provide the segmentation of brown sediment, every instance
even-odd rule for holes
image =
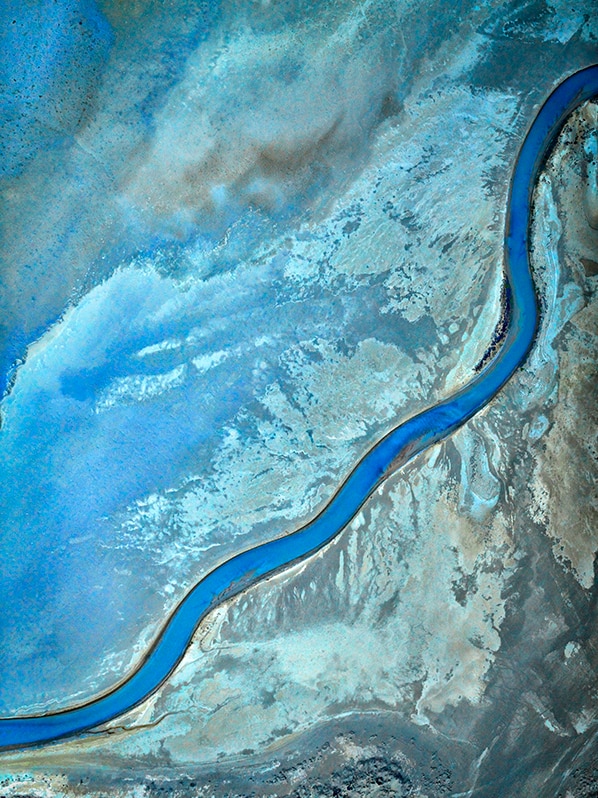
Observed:
[[[496,355],[508,331],[510,324],[512,312],[511,303],[511,292],[506,278],[503,282],[501,290],[501,312],[489,346],[486,350],[483,356],[474,369],[476,373],[481,371],[484,366]]]

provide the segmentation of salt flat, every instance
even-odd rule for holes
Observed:
[[[11,600],[3,610],[2,713],[66,706],[108,687],[134,664],[168,612],[204,571],[235,551],[295,527],[319,509],[355,461],[393,424],[462,385],[483,357],[500,314],[503,223],[511,164],[537,105],[563,75],[596,59],[590,8],[496,3],[442,16],[432,5],[345,4],[307,14],[284,7],[240,12],[225,8],[211,20],[171,15],[163,28],[153,6],[102,9],[113,36],[90,106],[53,149],[44,144],[6,179],[10,233],[4,279],[11,317],[30,326],[21,336],[23,362],[2,405],[4,579]],[[544,321],[529,363],[480,417],[387,482],[346,532],[313,560],[253,589],[210,618],[173,678],[148,702],[104,732],[38,751],[2,756],[18,793],[20,774],[33,774],[32,790],[130,793],[150,783],[183,794],[316,795],[356,773],[363,796],[380,771],[385,795],[411,789],[428,796],[468,789],[490,796],[498,778],[503,794],[553,795],[569,772],[567,790],[579,795],[596,722],[590,682],[596,654],[591,635],[595,514],[590,487],[596,472],[587,432],[592,427],[596,238],[581,200],[588,195],[587,149],[594,111],[589,107],[571,123],[538,185],[533,260],[542,295]]]

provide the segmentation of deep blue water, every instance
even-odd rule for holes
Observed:
[[[522,363],[532,346],[538,323],[538,308],[528,255],[531,199],[537,173],[564,122],[573,109],[586,100],[598,94],[598,65],[579,71],[562,82],[544,104],[530,128],[519,154],[512,179],[505,236],[505,271],[511,297],[510,324],[500,351],[468,385],[444,401],[420,413],[394,429],[375,445],[359,463],[322,512],[308,524],[295,532],[240,553],[214,569],[191,590],[167,621],[139,668],[124,682],[107,694],[79,707],[47,715],[0,719],[0,748],[11,748],[47,742],[97,726],[123,713],[142,701],[170,675],[182,657],[201,619],[220,602],[259,580],[315,552],[338,534],[356,514],[368,497],[387,476],[418,453],[449,435],[489,402]]]

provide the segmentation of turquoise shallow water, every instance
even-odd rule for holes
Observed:
[[[541,108],[526,137],[519,154],[512,179],[505,235],[505,268],[510,300],[510,324],[500,351],[494,358],[468,385],[452,396],[395,428],[373,447],[359,463],[322,512],[304,527],[293,533],[248,550],[230,559],[212,571],[191,590],[170,617],[138,669],[112,691],[86,704],[53,714],[0,719],[0,747],[11,748],[42,743],[86,730],[116,717],[142,701],[168,677],[182,657],[201,619],[220,602],[261,579],[317,551],[343,529],[382,480],[416,454],[446,437],[484,406],[500,389],[524,360],[532,345],[538,322],[537,302],[528,258],[531,199],[537,173],[566,118],[579,104],[598,94],[598,65],[576,73],[562,82]]]

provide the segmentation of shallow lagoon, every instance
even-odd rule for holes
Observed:
[[[417,234],[419,253],[414,253],[408,218],[397,220],[392,200],[397,168],[409,179],[413,168],[425,184],[431,167],[459,172],[458,160],[431,152],[416,138],[387,165],[384,140],[376,157],[384,198],[367,177],[355,187],[380,125],[390,134],[408,83],[398,81],[397,30],[376,25],[384,6],[371,9],[361,23],[350,5],[322,11],[308,23],[260,14],[248,29],[244,15],[196,16],[174,55],[169,30],[157,31],[149,10],[137,37],[107,35],[109,18],[82,17],[84,33],[95,24],[104,37],[104,72],[85,85],[96,101],[74,132],[62,127],[52,148],[31,129],[31,155],[14,164],[13,206],[21,221],[9,230],[5,276],[10,309],[5,351],[25,359],[3,404],[3,578],[11,601],[5,606],[2,702],[5,713],[63,705],[107,687],[126,672],[184,590],[224,556],[295,525],[320,506],[355,462],[398,416],[428,404],[435,377],[425,360],[438,344],[438,325],[457,324],[456,339],[472,324],[459,316],[459,290],[444,277],[455,300],[452,312],[429,316],[436,299],[425,284],[428,243]],[[466,301],[487,289],[484,243],[454,245],[455,231],[446,229],[435,244],[442,270],[472,248],[483,256]],[[149,79],[143,54],[149,43],[177,63]],[[294,415],[311,416],[307,433],[293,431]],[[76,61],[80,55],[67,36],[59,52]],[[377,219],[354,245],[363,215]],[[473,111],[475,98],[464,96],[462,118]],[[321,41],[321,25],[332,24],[335,34]],[[50,19],[40,23],[40,37],[49,36]],[[481,142],[478,169],[487,169]],[[450,243],[451,259],[439,257]]]
[[[267,95],[262,118],[253,119],[260,77],[273,78],[247,40],[288,32],[289,19],[267,9],[248,21],[226,9],[210,18],[162,18],[139,5],[130,20],[106,5],[108,56],[102,80],[86,84],[93,106],[69,125],[53,123],[54,146],[41,148],[11,180],[11,248],[3,272],[15,319],[28,321],[31,330],[10,332],[9,342],[37,341],[3,406],[16,436],[10,439],[12,494],[7,501],[8,574],[19,587],[4,641],[38,682],[8,669],[2,680],[8,708],[40,708],[92,694],[134,664],[164,614],[211,561],[296,524],[318,508],[358,457],[398,414],[408,415],[462,382],[482,356],[496,321],[500,284],[497,278],[506,184],[518,144],[544,88],[583,63],[592,46],[591,25],[579,11],[464,10],[464,23],[443,50],[447,27],[432,25],[433,10],[399,8],[393,26],[344,5],[337,13],[338,28],[310,17],[301,30],[305,59],[321,57],[322,29],[331,32],[326,77],[343,71],[349,51],[358,65],[340,79],[323,121],[308,104],[322,93],[313,70],[276,66],[277,86],[291,86],[282,111],[301,96],[306,119],[318,122],[301,138],[276,130],[285,147],[273,152],[263,131],[272,115]],[[176,683],[193,721],[164,720],[177,761],[191,761],[177,740],[205,735],[194,756],[208,762],[220,751],[250,749],[260,736],[231,697],[243,694],[278,740],[327,716],[310,698],[323,676],[303,659],[317,642],[319,613],[331,623],[327,639],[341,660],[329,668],[331,676],[351,660],[342,707],[366,707],[369,693],[361,683],[366,651],[348,656],[347,640],[377,640],[377,622],[359,619],[359,606],[376,618],[376,591],[396,634],[384,647],[396,665],[393,681],[384,680],[377,658],[370,669],[371,696],[440,729],[463,710],[462,691],[475,708],[501,645],[511,652],[503,573],[534,539],[521,499],[512,507],[500,484],[517,482],[508,464],[515,447],[509,436],[553,377],[534,366],[540,378],[491,410],[509,409],[495,428],[491,416],[454,439],[461,463],[448,445],[432,465],[410,473],[411,496],[399,482],[390,517],[376,504],[360,538],[361,578],[348,548],[333,584],[349,603],[341,611],[325,580],[311,630],[301,608],[310,595],[309,582],[284,581],[278,592],[269,586],[231,609],[238,635],[227,620],[216,621],[211,653],[192,652]],[[211,107],[201,92],[187,112],[200,122],[195,140],[174,124],[195,76],[212,68],[220,92],[223,73],[236,75],[229,91],[251,98],[248,123],[229,93],[226,107]],[[431,622],[416,603],[428,559],[452,630],[446,647],[428,636]],[[433,542],[426,536],[444,510],[436,501],[458,475],[461,515],[440,526]],[[252,687],[252,660],[286,675],[258,677],[279,698],[268,710]],[[136,742],[98,745],[103,757],[152,750],[151,736],[136,733]],[[229,145],[212,148],[208,174],[194,168],[207,154],[197,142],[213,139],[215,118]],[[250,657],[251,635],[251,617],[274,635]],[[326,134],[358,93],[370,96],[343,125]],[[374,552],[386,535],[395,576],[379,588],[388,556]],[[583,550],[567,543],[581,582],[588,584]],[[559,713],[549,716],[538,691],[528,701],[558,729]],[[187,689],[184,679],[215,666],[217,672]],[[217,670],[225,655],[244,663],[245,684],[231,664]],[[70,303],[75,308],[51,334],[39,338]],[[408,626],[410,666],[396,657]],[[170,153],[185,154],[168,175],[161,166]],[[299,666],[277,654],[276,631]],[[19,513],[28,507],[30,540],[24,540]],[[221,680],[228,684],[228,704],[218,710]],[[222,29],[237,31],[237,47],[223,42]],[[258,152],[238,145],[241,126]],[[568,308],[579,307],[577,288],[568,288]],[[525,76],[508,57],[509,47],[516,48]],[[79,614],[99,631],[91,642]],[[438,474],[437,494],[420,487]],[[281,180],[279,165],[290,160],[294,169]],[[95,517],[99,537],[89,536],[88,516]],[[476,520],[467,534],[468,508],[476,506]],[[571,642],[565,662],[577,662],[578,650]],[[418,537],[429,546],[425,555],[412,549]],[[321,142],[305,154],[305,136]],[[156,82],[147,97],[149,62]],[[285,607],[294,608],[295,621],[285,620]],[[337,548],[323,562],[334,568]],[[248,53],[252,68],[237,68]],[[90,654],[105,662],[101,674]],[[198,412],[188,413],[187,394]]]

